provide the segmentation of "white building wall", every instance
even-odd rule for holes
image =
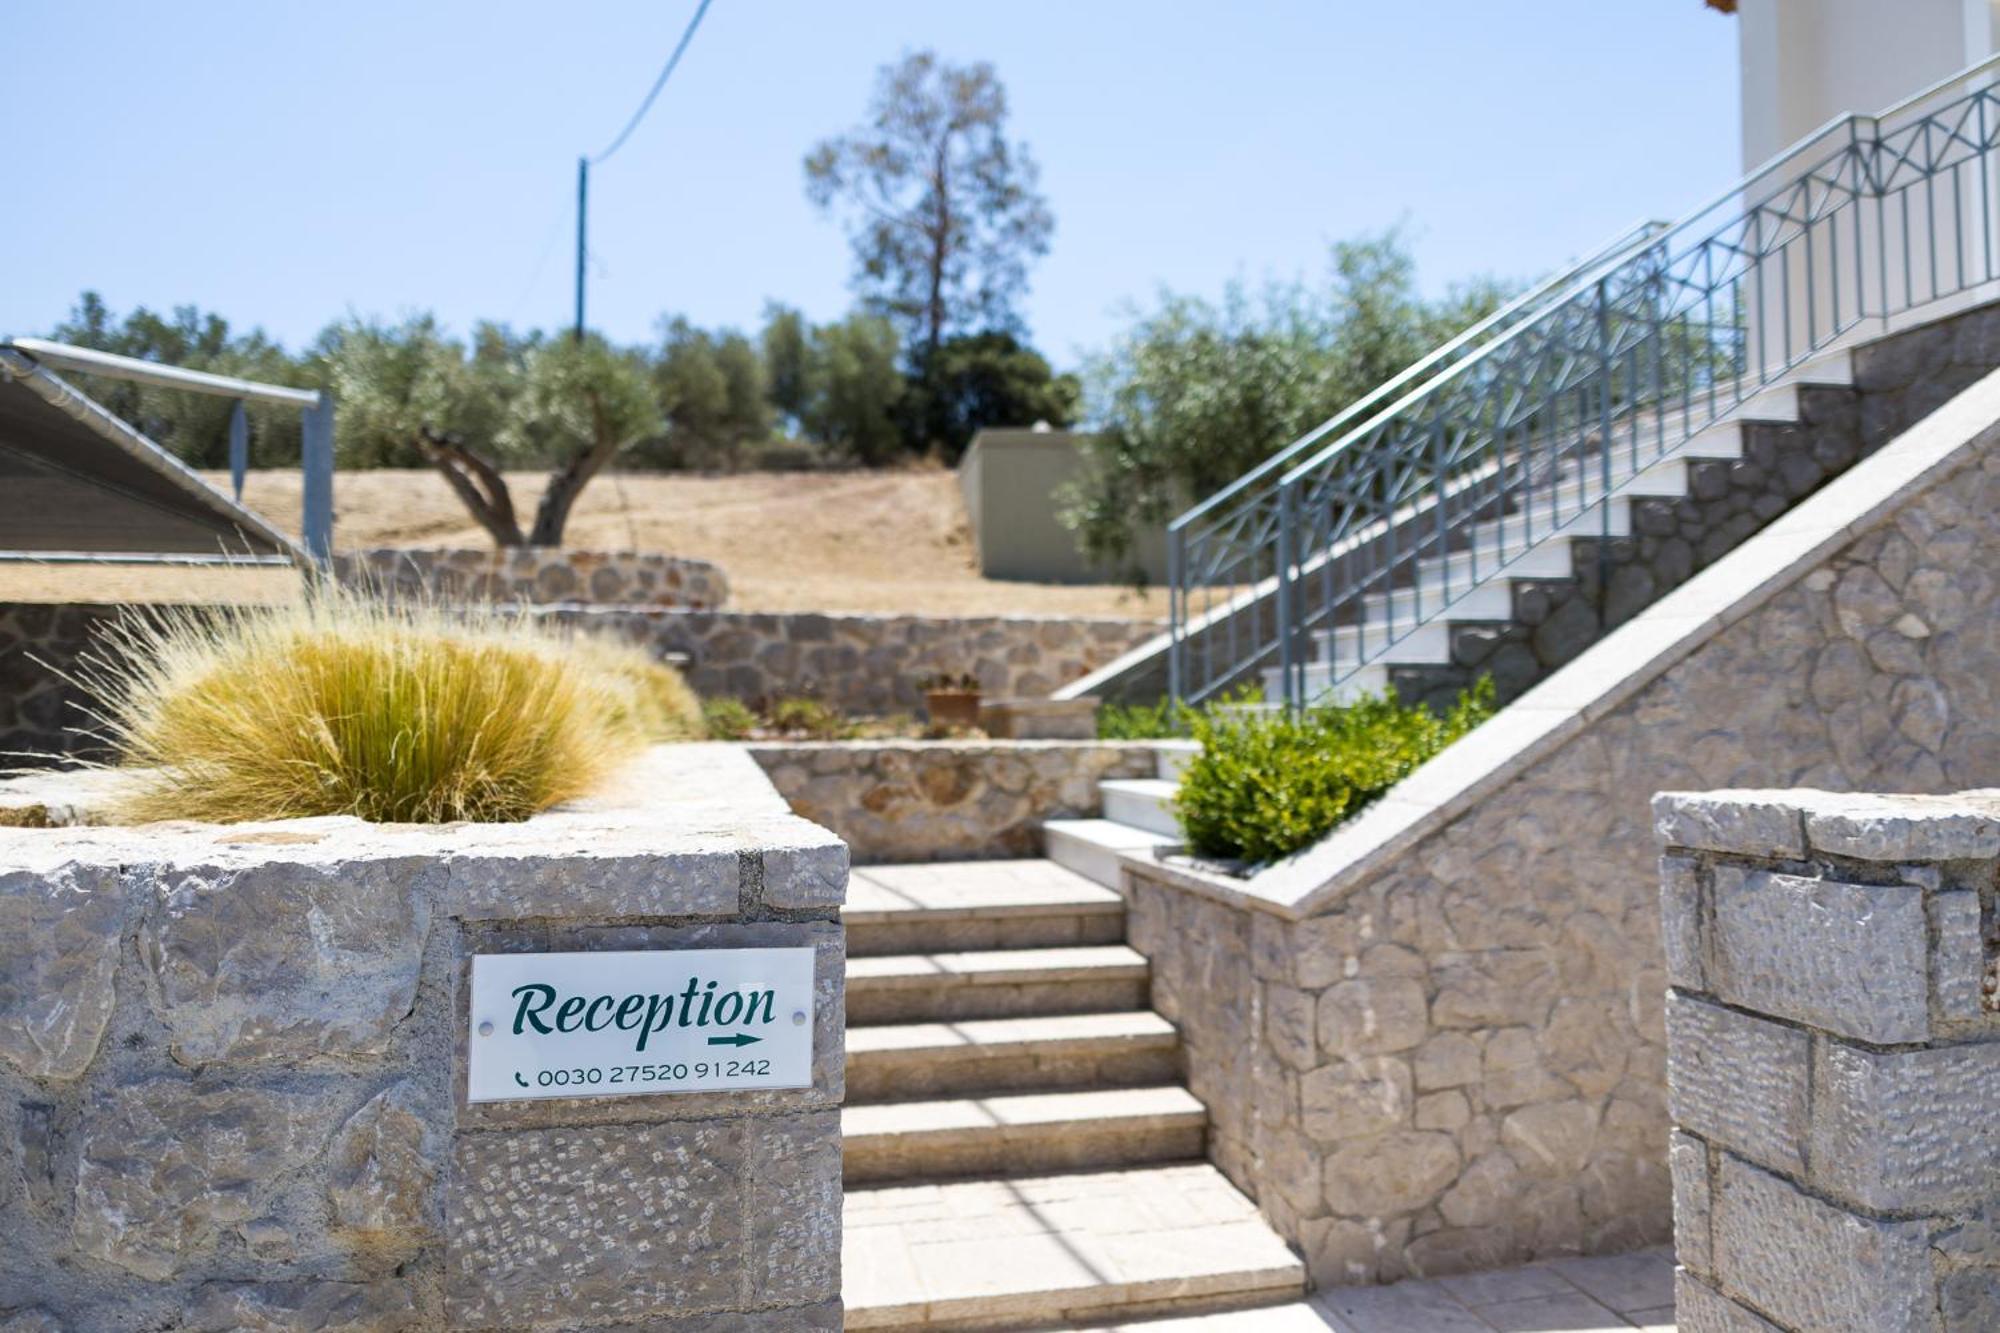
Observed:
[[[1747,172],[1835,117],[1850,112],[1876,112],[2000,49],[2000,0],[1740,0],[1739,25],[1743,163]]]

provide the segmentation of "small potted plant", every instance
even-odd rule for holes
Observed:
[[[970,729],[978,725],[981,690],[977,678],[969,673],[942,673],[924,678],[921,685],[925,693],[926,711],[933,727],[941,729]]]

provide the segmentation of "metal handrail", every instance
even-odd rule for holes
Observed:
[[[1343,413],[1346,431],[1327,439],[1339,416],[1176,520],[1169,530],[1170,692],[1196,702],[1275,662],[1285,702],[1303,700],[1315,634],[1327,655],[1323,684],[1338,684],[1555,534],[1610,537],[1610,499],[1626,482],[1807,358],[1850,334],[1861,320],[1897,314],[1996,280],[1992,156],[2000,123],[2000,89],[1965,86],[2000,68],[1998,55],[1951,76],[1875,116],[1842,115],[1763,164],[1714,201],[1634,244],[1621,237],[1601,260],[1573,266],[1563,281],[1542,284],[1534,311],[1512,310],[1499,333],[1465,350],[1501,320],[1483,322]],[[1978,175],[1976,201],[1967,201],[1967,173]]]
[[[233,400],[229,428],[230,464],[235,502],[240,505],[248,463],[248,427],[244,404],[257,401],[301,410],[302,542],[311,559],[324,568],[332,557],[334,442],[334,406],[330,394],[184,368],[34,337],[0,338],[0,352],[11,351],[33,365]],[[120,421],[120,428],[143,440]],[[151,466],[159,464],[149,455],[144,455]]]
[[[1539,308],[1549,294],[1574,281],[1576,277],[1622,255],[1665,231],[1668,223],[1651,218],[1631,226],[1608,243],[1539,282],[1479,320],[1283,448],[1263,460],[1240,477],[1170,520],[1169,530],[1187,526],[1264,477],[1282,469],[1299,454],[1487,334],[1511,323],[1524,312]]]

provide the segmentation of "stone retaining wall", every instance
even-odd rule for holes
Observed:
[[[727,603],[729,585],[722,568],[711,562],[646,551],[594,551],[539,547],[459,549],[417,548],[372,548],[339,553],[335,558],[335,571],[342,580],[445,600],[465,599],[514,604],[577,603],[683,609],[718,609]]]
[[[608,608],[576,608],[550,612],[580,624],[617,630],[665,651],[688,655],[690,683],[703,695],[754,699],[806,694],[849,711],[878,714],[921,709],[924,677],[943,673],[973,673],[988,696],[1042,696],[1106,663],[1158,631],[1156,622],[1109,619],[726,612],[647,612]]]
[[[1808,1333],[1848,1329],[1884,1333],[1989,1333],[2000,1326],[2000,1174],[2000,1009],[1994,994],[1994,887],[2000,880],[2000,796],[1860,797],[1792,791],[1661,795],[1654,803],[1663,842],[1661,902],[1670,982],[1667,1012],[1679,1328],[1685,1333]]]
[[[662,748],[627,775],[625,791],[521,824],[430,829],[323,818],[267,825],[0,829],[0,1330],[507,1329],[839,1330],[839,1276],[845,851],[832,836],[788,814],[750,761],[724,746]],[[810,945],[817,953],[813,1086],[800,1090],[482,1103],[464,1101],[468,960],[473,953],[701,947]]]
[[[1563,1253],[1615,1251],[1665,1239],[1669,1229],[1663,954],[1648,803],[1653,792],[1735,786],[1921,791],[1992,784],[2000,764],[2000,588],[2000,375],[1992,375],[1847,473],[1434,760],[1316,848],[1242,881],[1171,863],[1127,857],[1134,944],[1152,961],[1156,1005],[1181,1028],[1194,1090],[1211,1109],[1211,1154],[1304,1254],[1320,1285],[1492,1267]]]
[[[885,616],[550,607],[544,613],[588,628],[616,631],[662,652],[687,655],[689,680],[702,695],[750,699],[813,695],[851,713],[919,712],[925,675],[974,672],[988,696],[1040,696],[1110,660],[1157,629],[1153,622],[1054,618]],[[14,755],[59,756],[88,748],[66,729],[82,725],[82,693],[65,683],[95,628],[127,609],[114,604],[0,603],[0,768],[26,762]]]
[[[1151,778],[1157,771],[1157,747],[1144,742],[991,741],[983,742],[756,743],[746,747],[797,813],[830,829],[846,841],[856,862],[896,862],[1040,856],[1043,820],[1095,815],[1099,808],[1098,780],[1110,778]]]

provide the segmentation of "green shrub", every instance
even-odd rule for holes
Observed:
[[[1344,705],[1327,705],[1293,713],[1217,709],[1188,714],[1189,730],[1203,747],[1185,771],[1175,803],[1191,851],[1202,856],[1258,863],[1279,859],[1313,843],[1492,713],[1494,695],[1490,677],[1464,692],[1446,717],[1396,701],[1393,690]]]
[[[1178,711],[1171,700],[1163,699],[1155,704],[1138,704],[1124,705],[1113,703],[1101,705],[1097,715],[1097,733],[1100,740],[1140,740],[1172,738],[1182,734],[1183,728],[1176,724]]]
[[[736,698],[722,697],[705,700],[702,706],[706,732],[713,740],[736,741],[748,739],[759,725],[759,717],[747,706]]]
[[[1098,714],[1098,737],[1103,740],[1143,740],[1185,738],[1192,733],[1194,710],[1166,698],[1152,704],[1107,704],[1100,707]],[[1262,687],[1253,684],[1241,686],[1202,706],[1206,709],[1230,710],[1242,705],[1253,705],[1263,703]]]
[[[772,701],[765,711],[765,719],[770,729],[782,735],[820,741],[840,740],[852,737],[856,729],[855,724],[836,708],[820,700],[807,697],[787,697]]]

